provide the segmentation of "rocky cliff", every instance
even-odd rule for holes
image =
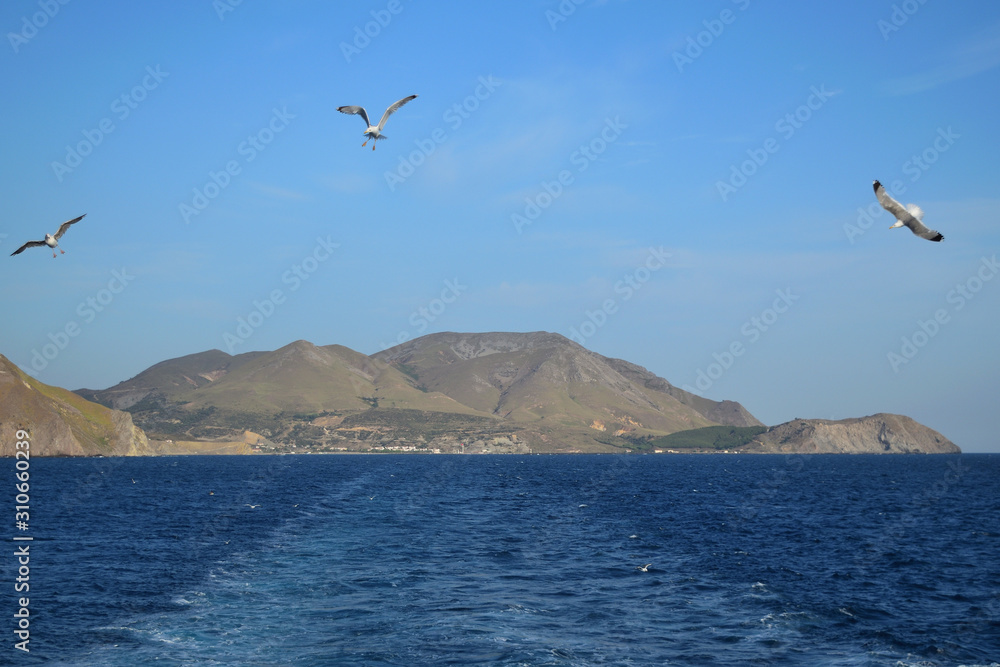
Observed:
[[[67,390],[46,385],[28,376],[4,356],[0,354],[0,456],[13,456],[17,439],[15,435],[22,428],[30,433],[30,456],[138,456],[154,454],[145,433],[134,425],[130,414],[95,404]]]
[[[871,416],[834,421],[818,419],[796,419],[774,427],[759,436],[745,451],[793,453],[882,453],[886,454],[913,453],[960,453],[960,448],[936,431],[920,424],[906,416],[882,413]]]

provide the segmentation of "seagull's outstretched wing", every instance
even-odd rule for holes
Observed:
[[[877,198],[882,207],[892,214],[896,218],[906,224],[907,220],[913,217],[906,209],[903,205],[888,195],[881,183],[877,179],[873,183],[873,188]]]
[[[26,249],[31,247],[42,246],[46,245],[45,241],[29,241],[23,245],[10,255],[12,256],[16,255],[22,252]]]
[[[62,235],[66,232],[69,227],[83,218],[87,215],[85,214],[76,218],[63,223],[59,228],[54,237],[56,240],[60,239]]]
[[[367,128],[371,126],[366,110],[362,107],[358,106],[342,106],[337,109],[339,112],[351,115],[360,115],[365,123]]]
[[[913,213],[889,195],[879,181],[875,180],[873,184],[873,188],[880,205],[906,226],[916,235],[931,241],[940,242],[944,237],[940,233],[925,226],[919,218],[913,214],[922,215],[922,211],[917,206],[912,206]]]
[[[904,224],[916,235],[931,241],[939,242],[943,240],[944,236],[938,232],[925,226],[919,218],[911,215],[909,220],[904,220]]]
[[[417,95],[412,95],[399,100],[388,107],[382,117],[377,127],[381,131],[390,115],[391,115],[405,104],[417,97]]]

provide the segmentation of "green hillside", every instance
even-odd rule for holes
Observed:
[[[759,435],[767,431],[767,427],[761,426],[738,427],[728,426],[710,426],[675,433],[665,436],[649,440],[647,446],[652,449],[723,450],[732,450],[739,449],[750,443]]]

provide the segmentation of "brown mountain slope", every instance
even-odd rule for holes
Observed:
[[[375,358],[399,368],[425,389],[439,392],[476,409],[519,424],[589,430],[624,435],[663,434],[722,423],[735,425],[760,424],[738,404],[724,405],[685,393],[638,366],[593,353],[561,335],[546,332],[462,334],[449,332],[425,336],[378,353]]]
[[[424,392],[414,387],[412,381],[395,369],[341,345],[318,347],[306,341],[297,341],[272,352],[252,352],[231,356],[217,349],[161,362],[131,378],[105,390],[78,389],[77,394],[108,406],[140,410],[171,405],[185,405],[190,410],[216,407],[231,411],[256,413],[366,410],[376,403],[383,406],[468,413],[475,411],[443,395]]]
[[[620,359],[604,358],[610,366],[632,382],[643,387],[670,395],[681,403],[690,407],[704,416],[708,420],[722,425],[735,426],[764,426],[738,402],[727,400],[719,402],[701,397],[674,386],[664,379],[635,364]]]
[[[318,347],[306,341],[297,341],[273,352],[259,353],[208,385],[176,394],[175,400],[184,401],[193,409],[215,406],[235,411],[263,413],[286,412],[354,411],[366,410],[374,406],[446,411],[467,414],[475,411],[444,395],[421,391],[397,370],[343,346],[337,345]]]
[[[216,349],[168,360],[155,364],[137,375],[110,388],[102,390],[80,389],[75,392],[88,399],[116,409],[128,409],[141,402],[160,402],[173,399],[179,395],[215,382],[233,370],[264,353],[251,352],[233,356]]]
[[[5,357],[0,354],[0,456],[14,456],[17,432],[21,428],[30,433],[30,452],[32,456],[80,456],[95,455],[118,456],[149,455],[153,453],[145,434],[134,425],[128,413],[110,409],[87,400],[70,391],[41,383],[27,375]]]
[[[248,431],[263,437],[266,443],[255,448],[260,451],[336,451],[390,447],[393,442],[413,441],[411,446],[428,448],[430,439],[451,429],[457,434],[495,434],[499,419],[477,411],[442,394],[418,389],[410,378],[391,366],[340,345],[318,347],[306,341],[297,341],[271,352],[256,352],[232,357],[218,350],[165,361],[108,390],[80,392],[106,404],[126,404],[138,424],[159,441],[228,443],[241,440]]]

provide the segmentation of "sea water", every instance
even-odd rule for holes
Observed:
[[[645,455],[456,456],[404,455],[287,456],[67,459],[31,460],[30,594],[13,592],[19,570],[13,541],[0,561],[5,592],[0,661],[7,664],[122,665],[988,665],[1000,663],[1000,455],[921,456]],[[18,597],[30,595],[30,653],[15,649]],[[14,463],[8,459],[10,486],[14,486]]]

